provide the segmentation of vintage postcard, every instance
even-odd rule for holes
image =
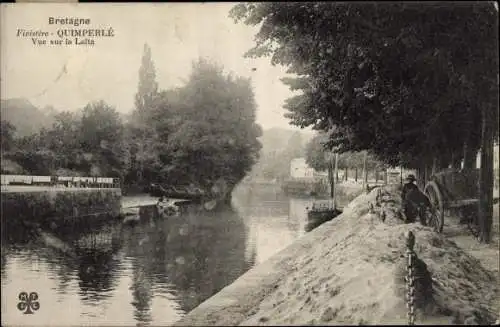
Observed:
[[[373,2],[45,3],[13,3],[0,6],[1,110],[1,326],[89,326],[423,324],[498,324],[500,309],[498,281],[499,262],[498,43],[498,5],[494,2],[471,3]]]

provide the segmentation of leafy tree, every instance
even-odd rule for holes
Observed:
[[[230,76],[225,76],[221,67],[200,59],[193,64],[193,70],[186,85],[179,91],[183,109],[178,111],[176,128],[169,137],[165,150],[170,154],[170,160],[163,170],[164,177],[170,180],[198,183],[207,188],[221,178],[225,179],[230,185],[234,185],[241,180],[257,160],[261,145],[257,139],[261,134],[261,127],[255,124],[255,114],[256,106],[253,92],[249,80]]]
[[[286,106],[293,124],[300,126],[313,126],[316,130],[330,131],[329,147],[336,147],[340,152],[370,150],[389,164],[417,168],[421,176],[432,168],[444,168],[463,159],[468,167],[480,146],[481,133],[476,132],[479,122],[483,121],[483,142],[498,136],[497,128],[486,123],[498,120],[498,36],[498,11],[491,2],[452,5],[440,3],[425,4],[421,3],[277,3],[239,4],[234,7],[231,14],[236,20],[251,25],[260,25],[260,30],[256,36],[256,46],[247,53],[251,56],[270,56],[273,63],[288,66],[289,72],[297,74],[299,78],[282,80],[293,89],[303,90],[301,94],[289,99]],[[488,184],[492,170],[489,160],[481,177],[482,184]],[[491,201],[485,199],[480,202],[489,207],[482,221],[491,220]],[[491,142],[482,145],[486,152],[490,153]],[[491,189],[488,185],[481,194],[491,194]],[[488,238],[485,226],[482,239]]]
[[[256,36],[256,46],[247,53],[251,56],[272,55],[272,63],[288,66],[290,72],[298,74],[298,79],[283,79],[292,89],[303,90],[302,94],[287,100],[288,118],[297,126],[312,126],[320,131],[336,127],[331,134],[331,146],[337,145],[341,151],[372,150],[394,165],[401,163],[415,167],[420,159],[429,155],[439,157],[444,166],[452,153],[461,154],[464,142],[477,144],[477,140],[466,140],[467,133],[456,133],[467,128],[468,121],[477,121],[478,108],[476,89],[481,89],[482,102],[491,106],[492,94],[496,84],[496,71],[490,69],[492,62],[496,62],[495,26],[497,13],[491,4],[459,5],[453,6],[438,4],[430,5],[410,3],[387,4],[333,3],[260,3],[256,4],[239,4],[232,9],[232,16],[251,25],[261,24],[260,32]],[[457,124],[448,124],[450,116]],[[417,144],[414,139],[423,140]]]
[[[143,54],[141,64],[139,71],[139,76],[138,91],[135,97],[135,105],[140,117],[144,114],[151,110],[152,104],[157,94],[158,90],[158,85],[156,81],[156,72],[154,64],[152,60],[151,49],[148,44],[144,44]]]
[[[47,130],[43,129],[39,133],[26,136],[16,140],[17,145],[15,149],[9,153],[7,157],[20,165],[23,169],[32,174],[39,175],[50,175],[56,164],[56,155],[46,144],[46,138]]]
[[[331,158],[332,151],[328,149],[327,145],[328,143],[328,135],[325,133],[319,133],[306,145],[306,162],[313,168],[319,171],[326,171],[332,163]],[[365,173],[372,171],[381,170],[385,168],[383,162],[379,160],[372,154],[365,151],[359,152],[346,152],[339,155],[337,164],[339,169],[355,169],[357,175],[357,170],[366,169]]]
[[[156,178],[155,170],[158,170],[158,163],[157,152],[155,147],[158,142],[156,132],[151,126],[154,122],[155,114],[158,104],[158,85],[156,81],[156,72],[154,63],[152,57],[151,49],[148,44],[144,44],[143,54],[139,74],[138,90],[135,97],[135,109],[132,116],[132,120],[128,126],[127,131],[127,140],[131,169],[127,175],[127,180],[131,182],[137,182],[144,187],[145,181],[150,181]]]
[[[303,144],[302,139],[300,132],[296,131],[292,135],[288,141],[287,147],[285,149],[286,156],[291,158],[291,159],[304,156],[305,154],[305,148]]]
[[[328,137],[323,134],[317,134],[314,138],[310,140],[306,146],[306,162],[309,166],[318,171],[325,171],[329,168],[328,151],[325,146]]]
[[[116,110],[103,101],[89,103],[77,114],[65,112],[56,115],[53,126],[36,134],[16,140],[20,148],[12,153],[12,158],[31,173],[44,174],[62,173],[66,174],[122,177],[126,185],[162,182],[178,185],[195,184],[213,192],[225,186],[230,190],[246,175],[259,158],[261,129],[256,123],[256,104],[250,80],[224,73],[222,67],[200,60],[194,63],[192,73],[185,86],[178,89],[158,91],[149,47],[146,46],[140,73],[140,79],[136,102],[137,108],[125,124]],[[9,127],[5,124],[3,142],[8,145],[10,132]]]
[[[82,153],[80,149],[80,137],[81,121],[77,114],[66,111],[56,114],[55,114],[52,128],[41,133],[45,146],[56,154],[56,166],[69,169],[86,170],[78,164]]]
[[[79,140],[82,151],[87,154],[86,159],[93,167],[94,175],[106,175],[116,177],[122,177],[125,164],[126,156],[124,152],[123,139],[124,132],[120,115],[114,108],[108,105],[103,101],[99,101],[88,104],[83,110],[80,127],[80,135]]]
[[[1,120],[1,146],[2,154],[8,152],[14,148],[15,144],[15,135],[16,129],[14,125],[9,122],[5,120]]]
[[[77,113],[65,112],[54,114],[54,122],[51,128],[47,129],[43,128],[37,133],[16,140],[17,145],[16,150],[9,154],[9,158],[16,161],[28,172],[32,174],[50,175],[57,174],[106,176],[121,177],[126,169],[127,156],[124,150],[123,126],[117,111],[102,101],[89,104]]]
[[[127,184],[135,184],[138,182],[142,188],[148,180],[150,182],[157,178],[157,172],[159,169],[159,156],[157,148],[159,143],[156,131],[151,125],[150,128],[145,128],[144,125],[135,121],[131,121],[124,128],[124,149],[128,160],[126,161],[127,173],[125,177]]]

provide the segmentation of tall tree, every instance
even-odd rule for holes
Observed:
[[[139,75],[138,90],[135,97],[135,107],[138,112],[140,118],[144,116],[149,111],[150,111],[153,104],[154,99],[158,92],[158,85],[156,81],[156,72],[154,64],[152,57],[151,49],[148,44],[144,44],[143,53],[141,64],[139,71]]]
[[[255,115],[256,106],[253,92],[249,80],[225,75],[221,67],[203,60],[199,60],[193,64],[193,70],[186,85],[179,91],[182,99],[182,110],[178,111],[177,122],[164,151],[171,154],[170,160],[164,169],[165,176],[171,180],[191,182],[208,187],[221,178],[225,179],[229,185],[234,185],[241,180],[257,160],[261,145],[257,138],[261,135],[261,128],[255,122]]]
[[[124,152],[123,139],[123,125],[119,114],[116,109],[108,105],[103,101],[90,103],[83,109],[80,127],[80,136],[79,140],[83,151],[90,165],[89,173],[93,175],[103,176],[123,177],[126,156]]]
[[[327,136],[321,133],[319,133],[308,142],[306,146],[306,162],[309,166],[318,171],[326,171],[329,167],[329,161],[327,153],[331,152],[324,146],[327,141]]]
[[[471,159],[479,147],[481,133],[474,133],[486,111],[494,111],[498,89],[498,12],[492,2],[455,4],[432,3],[278,3],[237,4],[230,13],[236,20],[251,25],[260,25],[260,30],[256,36],[256,46],[248,51],[249,56],[271,56],[272,63],[288,66],[289,72],[297,74],[299,78],[283,80],[293,89],[300,89],[303,93],[288,100],[287,107],[292,123],[299,126],[311,126],[318,130],[331,130],[329,146],[344,151],[370,150],[391,165],[401,165],[424,171],[443,168],[462,158],[465,152]]]
[[[65,168],[71,170],[73,169],[86,171],[88,167],[84,165],[80,165],[83,153],[80,142],[81,138],[81,118],[78,114],[66,111],[62,111],[54,116],[55,121],[54,122],[51,129],[44,134],[45,142],[48,148],[52,150],[56,155],[56,164],[57,168]]]
[[[496,70],[490,67],[496,60],[496,11],[489,2],[465,5],[398,3],[377,4],[355,3],[260,3],[236,5],[232,12],[233,17],[252,25],[261,24],[260,32],[256,36],[257,45],[247,53],[251,56],[271,55],[273,63],[288,66],[289,72],[298,74],[299,78],[283,80],[293,89],[303,90],[302,94],[287,100],[288,117],[298,126],[312,126],[320,131],[336,127],[331,135],[332,146],[337,145],[341,151],[371,149],[392,164],[402,164],[415,167],[422,158],[439,157],[440,165],[446,165],[452,153],[460,154],[467,134],[462,132],[479,108],[476,89],[481,89],[483,94],[478,101],[491,101],[492,95],[486,92],[496,81]],[[448,124],[450,117],[454,118],[455,124]]]
[[[130,131],[132,136],[128,139],[134,143],[129,146],[133,153],[130,157],[133,158],[132,166],[138,168],[135,169],[136,175],[134,179],[141,185],[145,182],[144,178],[148,179],[152,178],[149,164],[151,164],[152,156],[154,153],[153,143],[154,144],[155,134],[150,125],[153,119],[152,119],[156,98],[158,94],[158,85],[156,79],[156,72],[152,56],[151,49],[148,44],[144,44],[143,54],[139,71],[138,90],[135,97],[135,110],[133,114],[133,120]]]

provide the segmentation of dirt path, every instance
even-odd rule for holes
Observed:
[[[495,205],[493,213],[492,240],[491,244],[480,244],[471,234],[467,227],[458,223],[458,218],[449,216],[445,218],[445,225],[442,233],[448,238],[456,243],[465,252],[479,260],[483,267],[490,271],[497,279],[497,285],[500,285],[500,277],[499,248],[500,244],[499,209],[499,205]],[[497,294],[496,307],[498,311],[500,320],[500,294]]]

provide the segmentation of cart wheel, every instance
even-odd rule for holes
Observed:
[[[430,201],[432,214],[428,222],[427,221],[428,225],[432,227],[437,233],[442,233],[444,225],[444,209],[443,198],[438,186],[434,181],[430,181],[425,187],[424,191]]]

